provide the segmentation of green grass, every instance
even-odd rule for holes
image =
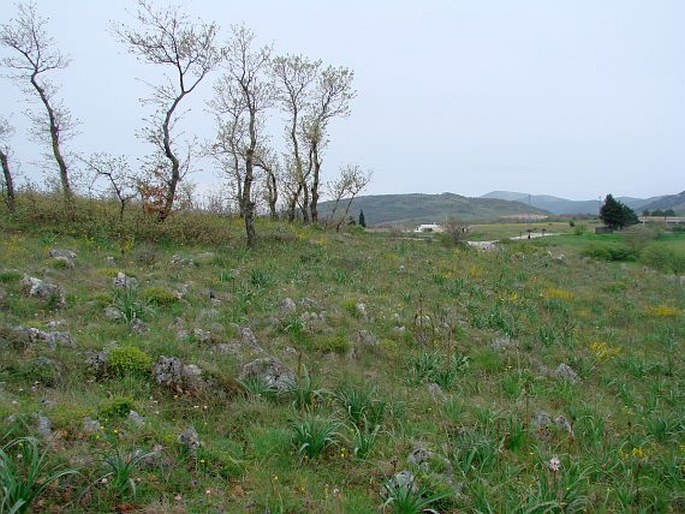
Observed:
[[[40,412],[51,421],[54,438],[39,445],[46,464],[33,485],[48,484],[50,471],[77,468],[81,474],[61,476],[41,490],[39,511],[112,512],[125,505],[142,511],[235,512],[375,512],[432,508],[440,512],[677,512],[683,510],[685,449],[682,343],[685,337],[685,292],[678,279],[685,242],[684,235],[633,231],[605,236],[574,233],[569,224],[564,235],[509,243],[492,252],[360,232],[339,234],[307,227],[258,220],[258,248],[245,250],[241,222],[195,213],[174,217],[158,231],[130,211],[124,236],[99,220],[110,211],[93,209],[69,224],[38,198],[32,211],[25,205],[16,219],[3,218],[0,251],[0,384],[0,432],[3,446],[16,437],[39,437],[35,413]],[[257,380],[239,381],[242,365],[264,354],[276,357],[297,373],[298,383],[283,395]],[[151,370],[161,355],[199,366],[209,388],[173,390],[158,385]],[[58,310],[22,294],[20,282],[25,273],[64,286],[67,305]],[[406,468],[416,476],[419,490],[397,490],[393,501],[380,493],[395,473]],[[50,346],[25,335],[27,329],[69,331],[77,346]],[[47,252],[65,247],[78,253],[74,270],[50,267]],[[136,333],[127,322],[108,320],[103,310],[114,303],[131,319],[143,318],[149,331]],[[26,478],[31,452],[5,449],[14,476]],[[129,296],[112,288],[118,270],[137,278],[141,286]],[[98,374],[86,363],[86,353],[103,350],[112,356],[104,373]],[[179,443],[178,436],[192,425],[202,442],[195,452]],[[263,354],[240,346],[240,327],[250,327]],[[419,445],[434,455],[425,465],[411,466],[406,457]],[[576,384],[558,379],[553,371],[564,362],[581,377]],[[510,234],[517,226],[496,225],[477,229],[486,237]],[[633,260],[609,258],[601,252],[614,247],[628,250]],[[295,300],[295,313],[280,312],[285,297]],[[533,421],[543,410],[550,418],[549,426],[536,426]],[[158,448],[154,459],[135,462],[135,458]],[[100,430],[86,429],[84,418],[99,421]],[[145,419],[140,425],[128,417],[133,409]],[[376,344],[363,343],[362,330],[372,334]],[[170,264],[175,254],[195,264]],[[207,339],[196,336],[198,328],[217,335]],[[115,460],[103,472],[102,455]],[[563,415],[573,430],[554,422]]]

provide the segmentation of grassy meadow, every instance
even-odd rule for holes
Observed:
[[[5,493],[0,511],[9,513],[22,490],[44,488],[29,506],[32,511],[77,512],[418,513],[430,508],[437,512],[685,512],[685,367],[681,353],[685,334],[685,235],[638,228],[624,234],[599,236],[567,226],[562,236],[510,242],[491,252],[447,244],[437,238],[417,241],[354,230],[344,233],[259,220],[257,249],[246,249],[240,221],[199,213],[176,214],[161,227],[135,215],[120,222],[105,205],[92,204],[69,223],[37,201],[15,218],[0,217],[0,473]],[[240,375],[246,362],[271,355],[295,372],[297,379],[285,392]],[[171,387],[157,382],[153,370],[162,355],[198,367],[201,379]],[[63,287],[65,299],[28,297],[22,281],[26,274]],[[137,287],[114,287],[118,272],[137,279]],[[49,257],[50,250],[73,250],[74,259]],[[54,332],[71,335],[71,342],[34,335]],[[77,471],[47,482],[55,471]]]

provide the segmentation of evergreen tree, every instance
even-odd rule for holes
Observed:
[[[358,221],[358,225],[365,228],[366,226],[365,217],[363,211],[364,210],[360,210]]]
[[[621,202],[613,198],[614,197],[610,194],[606,196],[604,203],[601,208],[599,217],[606,226],[612,229],[619,230],[627,226],[639,223],[638,217],[633,210]]]

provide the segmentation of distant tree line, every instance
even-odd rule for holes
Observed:
[[[642,214],[643,216],[664,217],[673,217],[677,215],[675,211],[669,208],[665,210],[657,209],[652,211],[648,210],[644,210]]]
[[[139,0],[131,22],[112,24],[115,37],[139,60],[165,70],[164,79],[151,86],[150,94],[140,102],[150,110],[136,136],[153,148],[137,170],[133,170],[127,156],[101,152],[69,161],[63,147],[75,128],[68,108],[63,105],[51,73],[66,68],[70,59],[62,54],[46,30],[48,20],[40,16],[33,1],[19,3],[14,18],[0,26],[0,44],[8,51],[1,63],[27,95],[38,99],[41,108],[29,112],[35,138],[48,144],[57,169],[65,206],[73,207],[72,165],[81,163],[95,182],[104,183],[107,194],[118,200],[121,218],[128,203],[137,198],[147,213],[163,223],[172,212],[194,158],[210,157],[218,164],[227,185],[225,193],[237,207],[238,214],[244,221],[249,246],[256,244],[255,219],[260,204],[270,217],[319,224],[318,205],[324,189],[332,196],[337,229],[347,217],[351,199],[342,215],[336,209],[343,198],[354,198],[369,182],[370,174],[357,165],[344,165],[336,179],[325,183],[324,153],[328,145],[331,122],[350,115],[350,103],[357,94],[353,87],[354,72],[345,66],[331,66],[303,55],[276,55],[272,46],[257,46],[255,33],[243,25],[232,25],[229,39],[222,44],[218,24],[193,20],[177,6],[159,8],[149,0]],[[183,103],[212,73],[219,72],[208,109],[214,119],[216,134],[212,141],[181,140],[178,126],[183,117]],[[10,166],[10,138],[13,128],[5,118],[0,118],[0,160],[3,168],[2,193],[10,212],[15,208],[15,187]],[[285,151],[278,152],[267,130],[267,119],[277,112],[283,117]]]

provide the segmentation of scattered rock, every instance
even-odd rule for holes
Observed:
[[[121,310],[113,306],[109,306],[104,309],[104,315],[107,320],[112,321],[119,321],[123,320],[124,316]]]
[[[140,334],[144,333],[149,331],[149,326],[138,318],[133,318],[129,324],[132,332]]]
[[[552,422],[551,417],[544,411],[539,411],[534,417],[532,421],[533,426],[537,428],[546,428],[550,426]]]
[[[378,341],[374,334],[367,330],[362,330],[358,332],[357,339],[358,343],[362,346],[367,347],[375,347]]]
[[[31,327],[26,327],[18,326],[13,328],[14,333],[18,339],[22,340],[26,343],[45,343],[51,350],[55,350],[59,346],[71,348],[75,348],[76,344],[69,332],[51,331],[47,332]]]
[[[407,462],[411,465],[416,466],[421,466],[428,463],[431,458],[433,454],[430,450],[422,447],[418,447],[412,450],[407,458]]]
[[[297,378],[294,372],[280,361],[273,357],[267,357],[254,360],[244,365],[240,377],[241,381],[253,379],[258,379],[265,383],[267,387],[273,389],[278,393],[285,393],[297,383]]]
[[[140,427],[144,425],[145,423],[145,418],[138,413],[138,412],[134,410],[130,410],[129,414],[128,415],[128,419],[134,423],[136,425]]]
[[[280,307],[280,311],[282,315],[287,315],[295,313],[297,309],[295,302],[290,298],[285,298],[281,303]]]
[[[187,259],[177,254],[172,256],[169,262],[170,265],[180,267],[188,267],[195,266],[195,262],[191,259]]]
[[[66,257],[60,257],[55,257],[54,256],[53,261],[59,268],[66,269],[74,269],[75,265],[73,260],[71,260]]]
[[[426,314],[417,314],[414,319],[415,324],[416,326],[421,328],[430,326],[432,324],[432,320],[430,316]]]
[[[64,307],[66,304],[65,294],[62,288],[57,285],[48,283],[36,278],[25,275],[21,282],[22,291],[23,291],[25,295],[51,303],[56,307]]]
[[[419,488],[416,478],[413,473],[407,470],[403,470],[396,473],[384,486],[381,492],[381,496],[385,498],[389,495],[389,491],[393,491],[397,489],[401,489],[405,490],[410,489],[414,493],[418,492]]]
[[[138,280],[134,277],[130,277],[122,272],[118,272],[116,276],[113,280],[113,286],[120,289],[135,290],[138,286]]]
[[[108,358],[108,350],[102,350],[97,352],[87,352],[86,357],[86,364],[92,372],[93,371],[97,376],[101,376],[105,374],[107,368]]]
[[[359,317],[365,320],[368,319],[368,313],[367,309],[366,304],[362,303],[358,303],[356,306],[356,312]]]
[[[405,336],[406,332],[406,327],[404,326],[395,326],[397,327],[393,327],[392,331],[391,331],[393,335],[399,338],[401,338]]]
[[[435,399],[443,399],[445,398],[445,394],[440,385],[436,383],[428,383],[427,386],[428,391],[431,397]]]
[[[188,448],[193,456],[198,452],[197,451],[201,445],[201,442],[195,428],[191,426],[181,434],[179,435],[178,439],[179,443]]]
[[[212,334],[210,331],[199,328],[195,328],[192,332],[193,339],[200,343],[209,343],[212,338]]]
[[[161,385],[176,390],[181,390],[183,385],[182,372],[183,366],[179,358],[161,356],[153,368],[153,376],[156,382]]]
[[[516,341],[512,341],[508,336],[504,336],[496,339],[492,342],[490,346],[494,349],[500,351],[505,351],[518,348],[518,344]]]
[[[83,419],[82,426],[83,424],[83,430],[88,433],[95,433],[99,432],[102,428],[100,422],[88,417]]]
[[[561,363],[554,371],[554,376],[559,379],[566,380],[572,383],[572,384],[576,384],[581,379],[578,375],[571,367],[564,363]]]
[[[560,415],[555,418],[554,422],[557,427],[562,430],[566,432],[570,437],[574,437],[574,432],[571,424],[565,416]]]
[[[196,393],[205,389],[207,385],[202,376],[202,371],[200,367],[192,364],[188,365],[184,365],[179,358],[161,356],[153,368],[153,376],[156,382],[161,385],[179,392],[186,391]]]
[[[262,354],[264,351],[257,341],[256,337],[250,328],[246,327],[241,327],[238,325],[234,325],[234,326],[238,333],[239,339],[230,342],[217,345],[217,350],[222,353],[227,353],[235,355],[248,354]]]
[[[43,415],[39,413],[35,414],[38,433],[44,438],[48,438],[52,436],[52,430],[51,423],[49,419]]]
[[[110,267],[114,267],[116,265],[116,261],[114,257],[112,256],[107,256],[105,260],[106,265]]]

